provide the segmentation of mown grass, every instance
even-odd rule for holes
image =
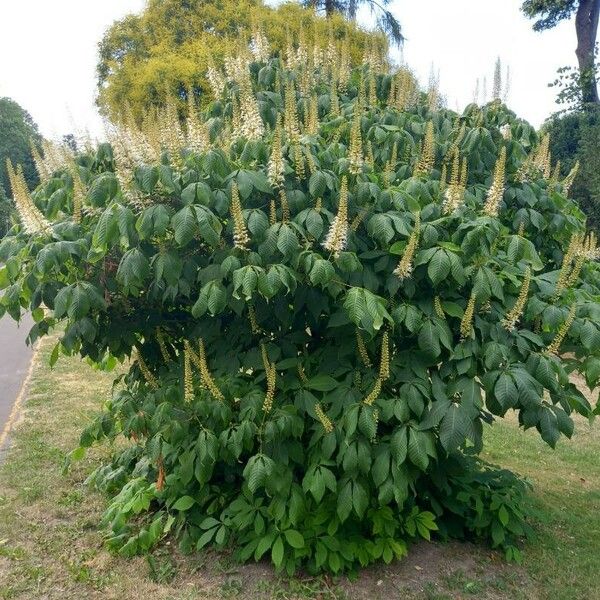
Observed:
[[[242,598],[257,599],[383,599],[400,598],[430,600],[462,598],[578,600],[600,598],[595,581],[600,557],[600,431],[580,421],[577,434],[570,443],[564,442],[552,453],[533,432],[520,432],[512,422],[499,423],[486,433],[486,459],[526,475],[534,484],[533,501],[541,517],[536,523],[537,539],[526,546],[524,566],[507,565],[498,554],[484,547],[470,544],[421,543],[412,548],[409,558],[397,564],[366,569],[356,581],[301,577],[290,579],[276,576],[266,563],[238,566],[225,554],[204,553],[184,558],[168,543],[150,557],[127,560],[111,555],[104,548],[98,522],[107,499],[83,486],[86,475],[109,454],[111,448],[97,448],[65,474],[62,470],[65,455],[76,445],[79,431],[109,395],[113,376],[96,372],[76,359],[61,359],[52,372],[47,365],[52,339],[42,345],[22,420],[0,465],[0,599],[153,599],[176,600]]]

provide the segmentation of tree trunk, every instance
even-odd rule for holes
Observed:
[[[595,55],[595,46],[598,27],[600,8],[600,0],[580,0],[576,16],[576,31],[578,44],[576,51],[581,79],[582,97],[584,103],[600,103],[595,77],[594,63]]]
[[[334,0],[325,0],[324,4],[325,8],[325,13],[327,17],[329,17],[333,15],[335,8],[335,4]]]

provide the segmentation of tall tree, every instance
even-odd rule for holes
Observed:
[[[13,206],[11,201],[7,197],[4,191],[4,189],[0,184],[0,238],[2,238],[8,231],[11,225],[11,215],[13,212]]]
[[[0,184],[6,192],[11,193],[6,168],[6,160],[10,159],[13,163],[22,165],[26,180],[30,187],[34,187],[38,180],[31,152],[31,142],[39,146],[41,138],[37,127],[30,114],[17,103],[9,98],[3,96],[0,100]]]
[[[526,0],[522,6],[522,10],[528,17],[536,19],[533,27],[537,32],[553,28],[560,22],[571,18],[575,13],[575,25],[577,37],[576,55],[578,60],[582,101],[586,104],[600,104],[596,80],[595,52],[600,10],[600,0]]]
[[[116,121],[121,117],[124,106],[128,106],[136,120],[142,120],[152,107],[165,105],[166,98],[177,96],[184,107],[186,91],[192,89],[202,103],[213,98],[206,76],[209,66],[221,66],[224,57],[238,54],[241,45],[246,44],[257,27],[267,36],[271,55],[285,54],[290,42],[316,40],[324,49],[330,39],[337,43],[344,39],[348,40],[349,60],[352,65],[361,62],[365,49],[375,44],[387,52],[387,41],[381,33],[366,32],[337,12],[329,20],[295,2],[287,2],[275,7],[268,6],[261,0],[149,0],[141,14],[130,15],[115,23],[106,33],[100,45],[100,61],[97,68],[99,96],[98,101],[103,111]]]
[[[337,12],[342,14],[351,20],[355,19],[358,8],[362,5],[366,5],[376,17],[378,26],[382,31],[386,33],[395,44],[400,45],[404,40],[401,30],[401,25],[392,12],[385,7],[390,4],[390,0],[382,0],[379,2],[376,0],[302,0],[303,5],[325,13],[329,17]]]

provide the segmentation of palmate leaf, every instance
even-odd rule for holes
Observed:
[[[160,204],[143,209],[137,220],[135,227],[141,239],[149,239],[152,235],[161,237],[165,235],[168,225],[170,224],[172,211],[166,205]]]
[[[316,171],[310,176],[309,183],[309,192],[313,198],[318,198],[322,197],[325,191],[327,184],[327,180],[325,174],[320,171]]]
[[[320,285],[325,286],[330,283],[335,274],[335,270],[332,264],[328,260],[318,259],[315,262],[309,274],[310,281],[314,285]]]
[[[211,281],[206,284],[202,288],[198,299],[192,308],[192,313],[194,317],[198,318],[202,316],[207,312],[214,316],[219,313],[225,308],[227,301],[227,297],[226,290],[220,282]]]
[[[185,206],[172,217],[171,222],[174,232],[175,241],[181,246],[187,245],[194,237],[198,230],[198,223],[197,221],[195,207],[189,205]]]
[[[451,403],[444,415],[440,424],[440,441],[447,452],[451,452],[458,449],[465,441],[470,422],[468,411],[457,403]]]
[[[146,280],[149,276],[150,272],[150,264],[145,254],[139,248],[133,248],[124,254],[119,265],[116,276],[117,280],[122,287],[125,294],[137,295],[144,286]]]
[[[282,224],[279,230],[279,233],[277,239],[277,248],[285,258],[290,258],[297,252],[299,245],[296,235],[291,227],[286,224]]]
[[[347,292],[344,307],[351,321],[361,328],[373,334],[380,329],[385,319],[390,322],[394,321],[385,308],[385,300],[366,289],[353,287]]]
[[[512,377],[508,372],[505,372],[500,374],[494,387],[494,393],[496,398],[504,410],[514,407],[517,403],[518,399],[518,391]]]
[[[435,358],[441,354],[439,331],[435,324],[432,320],[429,319],[424,322],[419,330],[418,341],[419,348],[429,356]]]
[[[94,260],[99,260],[105,254],[107,250],[116,240],[119,230],[115,211],[116,205],[112,204],[101,215],[96,225],[92,238],[92,248],[94,252]]]
[[[428,264],[428,275],[434,286],[436,286],[441,282],[447,278],[450,273],[452,264],[448,252],[442,249],[438,249],[433,255]]]
[[[427,451],[426,433],[409,427],[408,434],[408,458],[413,464],[423,471],[425,471],[429,463],[429,457]]]
[[[171,250],[167,251],[161,252],[153,257],[152,264],[155,274],[156,280],[164,280],[168,285],[175,286],[178,284],[183,268],[183,264],[179,256],[176,252]]]
[[[195,212],[198,224],[198,228],[201,238],[203,239],[212,246],[217,246],[220,240],[220,236],[222,229],[222,224],[212,211],[206,207],[202,206],[195,206]]]

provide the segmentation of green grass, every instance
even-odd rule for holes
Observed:
[[[459,598],[585,600],[599,598],[595,576],[600,560],[600,432],[581,421],[572,442],[563,441],[553,453],[534,432],[521,432],[512,421],[498,423],[486,433],[485,459],[527,476],[534,485],[533,502],[540,516],[535,525],[537,538],[526,546],[523,566],[506,564],[498,554],[485,547],[468,544],[421,543],[413,547],[408,558],[400,563],[367,569],[355,580],[301,577],[290,579],[276,576],[266,563],[238,566],[225,554],[200,553],[184,558],[169,543],[156,551],[153,556],[124,560],[106,552],[98,525],[106,499],[82,485],[88,472],[107,457],[111,448],[96,448],[66,474],[61,471],[67,453],[77,445],[78,432],[109,395],[113,376],[96,372],[76,359],[61,359],[52,372],[47,365],[52,340],[46,340],[33,376],[23,418],[12,438],[12,446],[0,466],[0,599],[154,599],[175,600],[243,598],[253,599],[342,599],[369,600],[398,598],[436,600]]]

